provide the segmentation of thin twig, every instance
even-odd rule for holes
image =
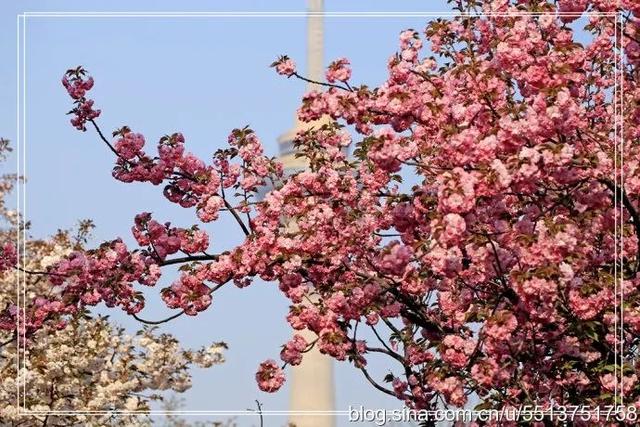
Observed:
[[[223,197],[224,204],[234,217],[236,221],[239,225],[246,236],[248,236],[251,234],[242,220],[234,208],[229,204],[227,200]]]
[[[162,324],[168,322],[185,314],[184,309],[182,311],[171,316],[161,320],[155,321],[148,320],[141,318],[135,314],[131,314],[132,317],[142,323],[151,325],[155,325]],[[210,289],[209,296],[219,289],[228,282],[228,280],[217,285]]]
[[[9,344],[14,341],[17,337],[17,335],[14,331],[14,333],[10,339],[1,343],[0,344],[0,348],[5,346]]]
[[[349,87],[345,87],[340,85],[323,82],[313,80],[305,77],[297,73],[295,73],[292,75],[300,79],[309,83],[315,84],[328,87],[332,87],[340,89],[351,92],[354,90]]]
[[[262,404],[256,399],[255,401],[258,409],[257,410],[257,411],[259,415],[260,423],[260,427],[263,427],[264,425],[263,415],[262,410]]]
[[[183,263],[187,262],[204,261],[217,261],[220,257],[217,255],[191,255],[189,256],[180,258],[176,258],[162,261],[158,263],[159,266],[163,266]]]
[[[365,377],[375,388],[384,393],[397,398],[397,395],[393,392],[377,383],[369,374],[367,370],[363,367],[360,368],[360,369]]]
[[[219,174],[221,179],[220,184],[220,193],[226,208],[230,211],[246,236],[248,236],[251,234],[242,220],[238,214],[235,210],[226,199],[224,187],[224,177],[222,173]]]
[[[58,273],[49,272],[45,271],[40,271],[28,270],[18,266],[15,267],[15,268],[27,274],[36,275],[42,275],[61,276],[66,277],[66,275]]]
[[[102,140],[110,149],[116,156],[120,158],[126,162],[128,162],[127,160],[122,157],[106,138],[97,124],[94,120],[89,120],[90,124],[91,122],[98,134]]]

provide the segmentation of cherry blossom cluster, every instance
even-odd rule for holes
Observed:
[[[277,61],[275,61],[270,65],[275,69],[278,74],[283,75],[289,77],[293,76],[296,72],[296,65],[294,61],[285,55],[280,57]]]
[[[281,178],[283,173],[283,167],[281,163],[272,161],[263,155],[263,149],[261,144],[254,132],[248,128],[243,129],[236,129],[229,135],[228,144],[237,150],[237,155],[243,160],[242,174],[238,182],[239,187],[244,191],[255,192],[260,188],[267,185],[266,178],[278,179]]]
[[[304,337],[298,334],[296,334],[289,342],[284,345],[281,354],[281,359],[285,362],[292,365],[299,365],[302,361],[302,354],[308,350],[308,344]]]
[[[327,81],[331,83],[338,81],[347,82],[351,77],[351,72],[350,63],[347,58],[341,58],[332,62],[327,69],[326,76]]]
[[[221,209],[225,208],[224,191],[231,188],[244,192],[244,198],[238,207],[238,211],[246,211],[251,193],[256,193],[267,184],[267,177],[278,180],[282,175],[282,166],[272,158],[266,157],[255,134],[248,128],[234,130],[229,136],[229,144],[232,148],[215,153],[213,163],[209,165],[184,149],[185,140],[181,132],[161,137],[157,148],[158,156],[150,157],[144,150],[146,142],[142,134],[133,132],[129,127],[125,126],[112,133],[116,141],[112,143],[102,136],[103,140],[117,156],[116,165],[113,170],[113,177],[123,182],[149,182],[155,185],[165,184],[163,193],[167,199],[185,208],[196,207],[197,217],[203,222],[215,221],[218,217]],[[238,155],[242,163],[237,163],[232,160]]]
[[[86,93],[93,88],[94,82],[92,77],[86,77],[86,73],[82,68],[69,69],[62,78],[62,85],[66,88],[69,95],[74,100],[75,107],[68,113],[75,115],[71,120],[71,124],[78,130],[86,131],[86,122],[90,122],[100,116],[101,110],[97,110],[93,108],[94,100],[86,98]]]
[[[120,306],[129,313],[138,313],[144,306],[144,299],[141,293],[133,288],[133,282],[138,282],[150,285],[154,285],[157,274],[145,261],[145,257],[139,252],[130,252],[124,242],[120,238],[109,242],[104,242],[98,249],[87,251],[76,251],[50,268],[49,272],[51,284],[64,294],[65,298],[69,305],[80,307],[87,305],[95,305],[103,301],[108,307]]]
[[[282,254],[291,254],[282,267],[281,288],[293,302],[301,303],[300,288],[323,296],[317,310],[298,304],[288,318],[294,328],[316,331],[320,350],[342,360],[341,345],[354,361],[366,354],[345,328],[332,326],[360,320],[375,327],[381,318],[402,318],[402,324],[386,325],[406,337],[398,348],[380,342],[389,356],[406,358],[405,367],[411,371],[404,380],[394,379],[392,393],[418,407],[429,407],[440,395],[454,406],[464,405],[471,390],[495,407],[529,398],[537,402],[570,401],[573,392],[589,403],[601,403],[615,380],[600,370],[614,363],[614,283],[607,270],[620,261],[614,257],[612,217],[623,215],[628,240],[623,252],[625,299],[638,300],[638,191],[635,159],[623,166],[628,177],[624,190],[616,187],[613,166],[613,115],[606,96],[613,86],[613,21],[591,16],[594,41],[583,48],[573,44],[574,34],[557,19],[550,14],[542,17],[457,19],[429,24],[425,39],[440,58],[419,56],[424,43],[417,31],[409,30],[400,35],[400,52],[389,60],[390,79],[377,89],[332,87],[305,95],[299,119],[312,122],[325,114],[354,128],[365,137],[353,152],[362,164],[350,171],[328,155],[331,128],[301,135],[298,145],[313,171],[300,173],[264,200],[295,220],[298,232],[281,235]],[[396,173],[410,169],[424,180],[408,191],[394,182]],[[359,188],[355,199],[345,201],[338,182],[355,175]],[[626,159],[638,154],[638,130],[632,125],[626,135],[635,142],[626,147]],[[574,2],[572,12],[583,12],[590,7],[611,12],[617,6]],[[628,396],[639,396],[636,373],[624,379]],[[375,286],[371,300],[376,305],[362,305],[363,285]],[[374,237],[384,231],[399,232],[400,241],[386,242]],[[633,348],[638,332],[635,325],[620,338]],[[487,12],[509,12],[508,2],[493,2]],[[622,75],[633,88],[637,71],[631,66]],[[297,360],[290,342],[282,353],[283,361]],[[635,320],[639,307],[635,301],[624,312]],[[335,62],[326,73],[329,83],[344,79],[334,76]],[[632,372],[639,368],[625,356],[620,363]],[[634,35],[638,18],[631,18],[624,27]],[[620,212],[612,202],[615,195],[626,200]],[[579,357],[582,362],[566,364],[566,357]],[[624,118],[634,117],[638,110],[635,105]],[[442,59],[450,61],[448,67],[437,68]],[[322,345],[324,336],[331,336],[330,345]],[[636,92],[621,101],[632,103]],[[314,237],[323,248],[312,248]],[[276,213],[265,207],[264,216]],[[373,229],[362,225],[372,220]]]
[[[168,288],[163,289],[162,294],[162,298],[169,308],[181,308],[188,315],[195,315],[199,312],[208,308],[212,301],[211,292],[213,291],[200,279],[196,275],[182,274],[179,279]]]
[[[206,251],[209,245],[209,236],[205,231],[201,230],[196,224],[189,229],[171,227],[170,223],[161,224],[152,219],[151,213],[144,212],[135,216],[135,223],[132,228],[132,232],[136,240],[139,245],[147,248],[143,253],[161,261],[165,260],[167,256],[175,253],[181,251],[187,254],[192,254]]]
[[[0,273],[15,267],[17,264],[17,254],[15,246],[11,243],[7,241],[0,249]]]
[[[261,363],[256,374],[256,379],[261,390],[268,392],[277,391],[283,384],[285,380],[284,372],[283,371],[274,360],[269,359]]]

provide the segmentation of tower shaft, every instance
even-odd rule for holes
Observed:
[[[290,373],[290,411],[334,411],[334,396],[333,363],[330,357],[319,352],[318,347],[314,346],[312,350],[305,354],[301,365],[292,367]],[[323,74],[323,18],[321,14],[323,10],[323,0],[308,0],[309,11],[307,33],[307,68],[306,73],[308,78],[315,81],[321,81]],[[295,158],[292,142],[297,132],[308,128],[313,125],[300,122],[296,117],[293,129],[281,136],[278,141],[280,145],[280,158],[286,168],[293,169],[303,169],[307,166],[304,160]],[[289,422],[299,427],[335,427],[335,417],[331,415],[290,415]],[[310,343],[317,339],[317,335],[310,331],[306,330],[299,333]],[[308,84],[307,90],[313,89],[312,84]],[[295,223],[290,223],[289,227],[296,227]]]

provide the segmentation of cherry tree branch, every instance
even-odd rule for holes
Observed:
[[[640,270],[640,215],[634,206],[624,189],[624,188],[619,187],[614,183],[607,179],[598,179],[599,182],[607,187],[611,192],[620,197],[625,208],[626,208],[633,220],[635,232],[637,239],[637,251],[635,264],[632,277],[635,277]]]
[[[217,261],[220,257],[217,255],[190,255],[190,256],[165,260],[158,263],[159,266],[164,266],[177,264],[189,262],[204,261]]]
[[[161,320],[154,321],[148,320],[141,318],[134,313],[130,315],[138,321],[145,324],[152,325],[157,325],[169,322],[170,321],[181,316],[186,312],[184,310],[180,312]]]
[[[368,372],[365,367],[359,367],[360,370],[368,381],[377,389],[382,392],[391,396],[396,397],[397,397],[395,393],[379,384],[372,378]]]
[[[133,318],[142,323],[150,325],[156,325],[166,323],[183,315],[186,312],[183,310],[173,315],[161,320],[154,321],[141,318],[134,313],[130,314]],[[215,286],[209,291],[209,295],[213,294],[216,291],[228,282],[228,280]]]
[[[405,363],[403,358],[399,355],[391,351],[387,350],[383,348],[371,347],[367,346],[366,349],[369,352],[373,352],[378,353],[385,354],[391,357],[399,362],[405,367]]]
[[[236,221],[241,228],[246,237],[251,234],[242,220],[239,215],[233,207],[227,200],[225,195],[224,184],[224,177],[221,172],[220,190],[221,194],[225,206],[234,217]]]
[[[242,230],[245,235],[245,236],[249,236],[251,233],[248,229],[245,224],[242,220],[239,215],[233,207],[226,199],[223,194],[223,199],[225,206],[234,217],[237,223],[238,223]]]
[[[201,261],[216,261],[219,259],[219,255],[190,255],[190,256],[178,258],[171,259],[158,262],[157,265],[162,267],[163,266],[192,262]],[[15,268],[27,274],[34,275],[42,275],[59,276],[66,277],[66,275],[64,274],[45,271],[38,271],[25,269],[21,267],[17,266]]]
[[[256,399],[255,401],[257,406],[257,413],[259,414],[260,426],[261,427],[265,426],[264,425],[264,422],[262,410],[262,406],[261,402]]]
[[[9,344],[14,341],[17,337],[17,334],[14,332],[9,340],[5,341],[0,343],[0,348],[1,348]]]
[[[377,338],[378,340],[388,352],[393,353],[392,357],[393,357],[399,360],[404,363],[403,360],[402,356],[395,352],[390,348],[379,334],[374,325],[370,325],[370,327]]]
[[[44,275],[57,276],[61,276],[66,277],[66,275],[58,273],[56,273],[45,271],[38,271],[25,269],[21,267],[17,266],[15,268],[27,274],[34,275]]]
[[[95,121],[95,120],[92,119],[88,121],[94,126],[94,127],[98,134],[101,139],[117,157],[122,159],[126,161],[115,149],[107,139],[104,135],[99,127]]]
[[[229,203],[226,198],[224,193],[224,189],[221,184],[221,192],[222,198],[226,207],[232,214],[246,236],[248,236],[251,234],[246,226],[238,214],[233,207]],[[104,135],[97,123],[93,120],[89,120],[94,127],[100,138],[109,148],[117,157],[127,162],[129,162],[121,156],[115,149]],[[178,171],[172,172],[178,176],[181,176],[187,179],[193,180],[193,178],[188,175],[182,173]]]
[[[410,297],[400,292],[400,284],[391,277],[382,273],[370,259],[366,260],[373,270],[384,279],[389,280],[393,286],[387,286],[384,290],[392,295],[406,307],[402,309],[400,313],[416,325],[428,330],[440,333],[449,332],[440,325],[425,316],[422,308],[419,302],[415,301]],[[369,278],[369,277],[360,273],[353,271],[358,275],[362,277]]]
[[[484,236],[489,242],[492,249],[493,254],[496,261],[497,271],[500,275],[499,280],[503,286],[504,290],[500,297],[506,296],[513,305],[517,305],[519,301],[519,297],[518,296],[509,285],[506,278],[506,275],[502,267],[497,249],[493,240],[489,234],[485,232],[477,234]]]
[[[316,81],[305,77],[301,75],[296,72],[295,71],[292,75],[306,82],[323,86],[336,88],[351,92],[353,92],[353,89],[349,86],[347,87],[335,84],[333,84],[325,82]]]

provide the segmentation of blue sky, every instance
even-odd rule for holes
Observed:
[[[305,87],[304,83],[277,76],[268,66],[279,54],[289,54],[304,71],[306,18],[255,17],[251,18],[29,18],[26,27],[26,215],[33,223],[32,235],[41,237],[74,225],[78,219],[92,218],[96,224],[94,244],[120,235],[131,244],[130,229],[135,213],[152,210],[156,219],[187,227],[197,222],[193,212],[176,207],[164,199],[161,188],[143,184],[123,184],[110,177],[114,158],[93,132],[79,133],[68,124],[70,101],[59,81],[65,69],[81,64],[93,74],[97,84],[90,94],[103,111],[99,121],[105,133],[125,125],[144,134],[151,146],[164,134],[180,131],[185,135],[188,149],[207,160],[216,149],[224,147],[230,129],[250,125],[260,136],[269,154],[277,154],[276,138],[293,125],[293,115]],[[176,334],[186,346],[198,346],[222,339],[230,345],[226,365],[194,374],[194,387],[184,395],[187,410],[240,410],[252,407],[256,398],[269,410],[287,410],[288,388],[272,396],[258,391],[253,376],[260,360],[278,357],[279,347],[291,335],[284,319],[288,305],[274,284],[258,282],[245,290],[229,286],[216,293],[212,307],[196,318],[181,317],[162,329]],[[137,1],[109,1],[107,10],[104,3],[88,1],[40,1],[2,2],[1,8],[0,44],[4,60],[0,65],[0,92],[5,101],[0,106],[0,136],[16,140],[16,98],[16,14],[26,11],[177,11],[263,11],[305,11],[306,1],[235,1]],[[325,23],[325,61],[342,56],[350,57],[353,67],[353,83],[380,84],[386,75],[386,59],[396,51],[398,33],[405,28],[424,29],[427,18],[326,18]],[[349,405],[400,408],[402,403],[373,390],[357,371],[346,363],[336,363],[336,409],[347,409]],[[362,11],[435,12],[448,10],[445,1],[379,1],[341,2],[325,1],[326,11]],[[225,250],[241,238],[229,217],[207,229],[212,236],[213,250]],[[169,312],[155,295],[151,294],[143,316],[153,319],[164,317]],[[124,315],[111,312],[113,318],[130,328],[138,326]],[[371,363],[379,378],[387,372],[384,363]],[[253,425],[257,420],[239,420],[240,425]],[[270,425],[284,424],[274,420]]]

